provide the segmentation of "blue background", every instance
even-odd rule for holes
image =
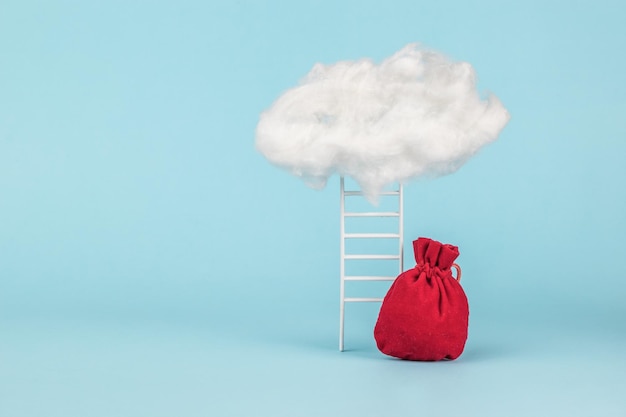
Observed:
[[[623,261],[626,248],[626,30],[623,25],[626,6],[621,1],[412,1],[404,0],[312,1],[52,1],[2,0],[0,7],[0,417],[109,416],[622,416],[626,415],[626,286]],[[387,359],[375,349],[372,332],[378,305],[348,306],[346,352],[337,352],[339,244],[338,179],[319,193],[266,162],[254,149],[254,129],[260,113],[316,63],[370,57],[378,61],[415,40],[475,66],[482,88],[495,92],[513,116],[502,135],[453,176],[406,186],[406,240],[425,235],[460,246],[464,286],[471,304],[470,335],[465,352],[456,362],[412,363]]]

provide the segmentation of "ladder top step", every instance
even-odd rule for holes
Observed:
[[[346,212],[342,214],[346,217],[399,217],[399,212]]]
[[[394,190],[392,191],[384,191],[380,193],[378,195],[385,196],[400,195],[400,190]],[[344,195],[349,196],[362,196],[365,194],[361,191],[344,191]]]

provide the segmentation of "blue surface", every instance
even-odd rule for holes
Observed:
[[[236,2],[4,1],[0,12],[0,416],[309,416],[313,415],[372,416],[625,416],[626,278],[621,263],[626,252],[626,55],[623,2],[529,1],[512,5],[494,1],[298,1]],[[388,359],[376,351],[371,335],[377,306],[348,306],[346,352],[337,352],[339,219],[337,180],[319,193],[268,164],[253,148],[253,132],[260,112],[319,61],[327,63],[366,56],[379,60],[415,40],[475,66],[481,85],[497,94],[513,116],[501,137],[451,177],[406,186],[407,237],[427,236],[460,246],[463,283],[471,302],[470,335],[465,353],[456,362],[410,363]]]

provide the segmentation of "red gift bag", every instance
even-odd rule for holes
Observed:
[[[469,311],[467,298],[460,284],[460,268],[452,262],[460,255],[457,246],[445,244],[426,238],[418,238],[413,244],[417,265],[398,276],[384,298],[374,332],[377,345],[380,351],[388,355],[407,360],[435,361],[445,359],[456,359],[463,351],[467,337]],[[457,279],[452,276],[451,267],[457,268]]]

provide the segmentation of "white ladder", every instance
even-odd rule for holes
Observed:
[[[397,260],[399,265],[399,273],[403,273],[403,188],[400,183],[397,190],[381,192],[382,196],[398,196],[398,211],[384,212],[345,212],[345,197],[360,196],[364,195],[362,191],[346,191],[343,175],[340,179],[340,211],[341,215],[340,226],[341,231],[340,254],[341,258],[340,263],[340,321],[339,350],[344,351],[344,336],[345,302],[381,302],[384,298],[376,298],[364,297],[358,298],[345,296],[345,281],[394,281],[396,276],[346,276],[345,272],[346,260]],[[398,231],[393,233],[346,233],[345,221],[346,217],[398,217]],[[398,255],[380,255],[346,254],[345,245],[346,239],[398,239]]]

